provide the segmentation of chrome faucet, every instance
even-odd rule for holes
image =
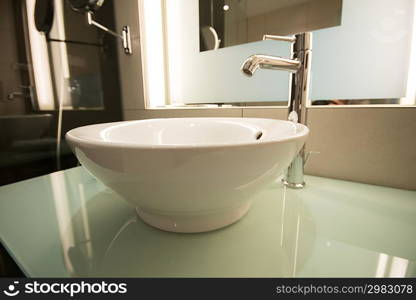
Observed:
[[[312,50],[312,33],[307,32],[290,37],[267,35],[263,35],[263,40],[272,40],[292,42],[292,56],[290,59],[266,55],[253,55],[245,60],[241,68],[244,74],[251,77],[255,73],[257,69],[270,69],[287,71],[292,73],[291,78],[291,85],[289,101],[288,120],[297,123],[306,124],[306,106],[308,97],[311,60]],[[283,180],[283,184],[290,188],[302,188],[305,186],[304,177],[304,164],[309,156],[305,152],[305,146],[294,159],[288,169]]]

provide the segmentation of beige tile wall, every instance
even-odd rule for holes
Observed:
[[[244,108],[243,111],[242,116],[245,117],[255,117],[266,118],[275,119],[286,120],[287,118],[287,108]]]
[[[408,108],[366,108],[310,109],[308,113],[308,125],[311,131],[311,136],[307,145],[308,149],[321,151],[319,155],[313,156],[307,164],[306,172],[315,175],[388,186],[409,189],[416,189],[416,107]]]
[[[215,109],[204,108],[200,109],[196,108],[192,108],[188,109],[151,109],[125,110],[124,113],[125,120],[149,119],[152,118],[167,118],[190,117],[241,117],[241,109],[237,108],[225,108],[221,110]]]
[[[348,180],[407,189],[416,189],[416,107],[380,107],[368,108],[348,107],[318,108],[308,108],[308,123],[311,133],[306,145],[307,151],[320,151],[320,154],[312,155],[306,165],[305,172],[307,174]],[[260,117],[280,119],[285,119],[286,109],[262,109],[250,108],[243,111],[244,117]]]

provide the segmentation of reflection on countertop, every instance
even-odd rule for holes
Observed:
[[[40,114],[30,113],[32,114],[10,115],[1,115],[0,118],[0,167],[2,171],[0,174],[0,185],[3,185],[33,177],[50,173],[57,170],[56,133],[54,126],[54,116],[51,114]],[[71,167],[76,165],[76,161],[68,145],[63,141],[61,147],[61,159],[63,167]]]
[[[213,232],[194,234],[178,234],[166,232],[150,227],[138,219],[133,208],[93,178],[81,167],[67,170],[9,185],[0,187],[0,240],[28,277],[75,277],[79,276],[112,277],[305,277],[313,276],[322,277],[342,276],[347,277],[401,277],[416,276],[416,192],[317,177],[307,176],[308,186],[302,190],[286,190],[280,183],[276,182],[257,195],[248,214],[234,225]]]

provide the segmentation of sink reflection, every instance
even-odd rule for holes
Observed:
[[[41,138],[50,128],[52,120],[52,114],[29,114],[27,115],[12,115],[0,116],[0,128],[2,128],[2,133],[0,136],[0,147],[2,148],[10,146],[14,141],[29,140],[33,140]]]
[[[293,248],[296,243],[290,231],[294,224],[288,219],[283,222],[289,229],[281,246],[281,232],[274,229],[279,228],[282,221],[277,215],[261,219],[257,218],[263,212],[263,207],[257,207],[238,223],[213,232],[193,234],[181,234],[165,232],[148,226],[135,216],[134,210],[122,205],[115,207],[114,202],[115,195],[106,190],[89,199],[85,207],[81,207],[71,220],[71,224],[84,224],[85,215],[93,216],[89,221],[88,226],[78,228],[80,237],[79,242],[64,250],[70,258],[69,265],[74,271],[73,276],[114,276],[179,277],[194,276],[198,277],[287,276],[292,274],[294,257],[290,255]],[[123,224],[115,222],[109,223],[110,219],[124,220]],[[74,266],[83,266],[76,270]],[[93,253],[90,258],[87,253]],[[263,202],[260,206],[268,205]],[[97,210],[101,211],[98,216]],[[286,249],[287,244],[291,245]],[[88,252],[88,248],[93,249]],[[116,219],[113,214],[117,215]]]

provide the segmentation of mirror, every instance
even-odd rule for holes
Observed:
[[[182,105],[285,106],[289,95],[289,75],[285,72],[263,70],[251,78],[246,78],[240,70],[241,65],[250,55],[259,54],[286,57],[291,57],[291,45],[287,42],[271,40],[262,40],[264,34],[277,35],[287,35],[306,30],[312,30],[312,55],[309,99],[311,105],[393,105],[415,105],[416,85],[416,6],[414,0],[328,0],[255,0],[143,0],[142,15],[143,31],[141,37],[145,50],[143,56],[146,61],[145,73],[149,103],[156,107],[168,104],[178,106]],[[237,9],[235,5],[254,8],[265,13],[249,12]],[[249,23],[255,23],[247,15],[258,15],[259,26],[250,28]],[[234,22],[229,22],[225,15],[233,12],[237,15]],[[316,3],[332,8],[334,14],[330,14]],[[242,39],[228,37],[227,32],[235,32],[234,37],[239,37],[241,32]],[[268,18],[267,14],[276,14],[280,11],[280,17]],[[309,7],[299,14],[301,6]],[[216,10],[223,10],[218,14],[210,13]]]
[[[212,50],[262,40],[264,34],[284,36],[341,25],[342,0],[199,0],[200,51]]]

